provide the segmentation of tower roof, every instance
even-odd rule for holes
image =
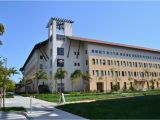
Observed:
[[[54,20],[60,23],[66,22],[69,23],[74,23],[74,21],[72,20],[61,18],[54,17],[50,18],[50,19],[46,27],[48,28],[49,25],[52,24],[53,19]]]

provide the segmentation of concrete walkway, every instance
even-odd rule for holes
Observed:
[[[27,120],[27,119],[24,114],[16,112],[0,112],[0,120]]]
[[[26,108],[28,112],[27,111],[27,115],[29,118],[33,118],[34,120],[38,119],[37,120],[41,119],[45,120],[46,119],[86,119],[81,117],[80,117],[76,115],[74,115],[70,113],[57,109],[56,110],[55,105],[57,104],[49,102],[33,98],[32,99],[32,111],[30,114],[30,99],[29,97],[15,96],[13,97],[15,98],[10,98],[6,99],[6,101],[5,102],[7,107],[18,106],[22,106]]]

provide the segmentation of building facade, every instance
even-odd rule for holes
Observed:
[[[59,61],[63,61],[62,66],[68,73],[66,77],[63,80],[63,87],[64,91],[72,91],[72,84],[70,78],[71,73],[78,69],[83,72],[88,71],[91,78],[86,85],[88,90],[95,91],[105,92],[110,91],[114,89],[115,85],[117,85],[119,90],[124,90],[128,89],[133,88],[140,90],[145,90],[153,88],[158,89],[160,80],[160,52],[159,50],[140,47],[109,42],[79,37],[72,36],[72,24],[75,23],[71,20],[55,18],[51,18],[47,24],[48,32],[48,39],[42,42],[35,45],[33,49],[22,68],[20,69],[25,77],[32,75],[37,71],[41,69],[45,71],[50,77],[50,80],[40,80],[39,84],[47,84],[51,91],[57,91],[60,86],[60,81],[58,81],[54,80],[54,75],[57,70],[57,68],[61,67]],[[77,91],[83,90],[83,82],[80,78],[74,86],[74,90]],[[28,89],[31,91],[36,91],[33,89],[36,84],[34,82],[28,85]]]

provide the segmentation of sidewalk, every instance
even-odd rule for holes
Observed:
[[[27,120],[27,119],[24,114],[23,114],[19,112],[0,112],[0,120]]]
[[[86,119],[81,117],[80,117],[76,115],[74,115],[70,113],[57,109],[56,110],[55,105],[57,104],[49,102],[33,98],[32,99],[32,112],[30,112],[30,99],[29,97],[15,96],[14,98],[6,99],[6,103],[5,101],[7,107],[16,106],[22,106],[26,108],[28,112],[26,113],[29,118],[33,118],[35,120],[44,119],[42,120],[51,119]]]

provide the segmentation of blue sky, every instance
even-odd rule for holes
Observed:
[[[47,30],[46,25],[51,17],[60,17],[74,20],[75,22],[73,26],[73,35],[78,36],[97,39],[128,44],[142,46],[146,47],[160,49],[160,2],[143,1],[139,2],[137,1],[127,2],[121,1],[91,2],[70,2],[33,2],[4,2],[0,1],[0,23],[3,23],[5,26],[5,34],[0,37],[3,41],[4,45],[0,47],[0,56],[8,57],[8,67],[15,67],[18,69],[23,66],[24,63],[29,54],[36,43],[47,39]],[[11,78],[15,80],[15,81],[19,81],[21,75],[17,75]]]

